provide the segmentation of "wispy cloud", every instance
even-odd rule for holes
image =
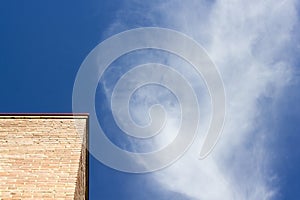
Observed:
[[[296,28],[298,17],[296,10],[296,2],[292,0],[280,1],[241,1],[217,0],[213,2],[191,0],[183,2],[179,1],[155,1],[144,4],[129,0],[126,8],[119,12],[119,17],[106,34],[109,35],[130,28],[141,26],[159,26],[171,28],[181,31],[192,37],[202,44],[218,67],[223,78],[226,90],[227,100],[227,118],[222,137],[211,155],[203,160],[199,160],[198,156],[203,136],[208,124],[210,115],[202,115],[204,124],[200,124],[199,136],[191,148],[178,162],[167,168],[153,174],[153,178],[164,188],[184,194],[194,199],[215,200],[250,199],[272,199],[276,197],[277,189],[272,183],[276,178],[276,174],[272,172],[272,161],[270,157],[270,152],[266,146],[268,138],[273,136],[264,122],[268,120],[268,116],[264,115],[262,111],[265,107],[276,109],[271,103],[280,97],[285,87],[293,77],[293,73],[288,50],[294,43],[292,36],[295,32],[300,32]],[[209,106],[209,102],[202,102],[200,107],[205,108]],[[169,58],[168,63],[174,64],[177,60]],[[196,84],[196,80],[191,80]],[[170,141],[167,136],[166,141]]]

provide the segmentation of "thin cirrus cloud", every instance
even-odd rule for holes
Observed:
[[[105,34],[109,35],[120,31],[139,26],[157,26],[171,28],[185,33],[201,43],[217,66],[223,79],[227,98],[227,116],[222,136],[212,153],[204,160],[198,160],[200,147],[211,116],[207,114],[210,101],[201,101],[199,107],[205,112],[201,114],[203,124],[200,124],[199,134],[194,143],[184,156],[171,166],[160,171],[153,173],[151,180],[168,190],[184,194],[192,199],[216,200],[249,199],[274,199],[278,194],[280,184],[273,184],[277,181],[277,174],[272,172],[273,165],[271,152],[267,147],[268,138],[273,136],[267,125],[268,117],[263,114],[263,108],[275,109],[273,102],[280,98],[285,88],[293,78],[293,67],[290,62],[290,56],[286,52],[293,44],[293,34],[300,31],[296,28],[298,18],[296,8],[296,1],[288,0],[279,2],[275,1],[241,1],[217,0],[212,3],[205,1],[196,1],[190,0],[183,3],[179,1],[152,1],[144,4],[133,0],[128,2],[123,9],[118,12],[118,17]],[[166,133],[166,138],[160,137],[159,143],[169,142],[174,135]],[[194,76],[190,77],[192,85],[202,88]],[[179,61],[171,57],[167,57],[167,63],[171,65]],[[141,105],[137,103],[131,107],[138,113]],[[171,122],[162,133],[173,130]],[[201,88],[196,95],[201,99]],[[152,92],[151,97],[155,95],[153,88],[147,92]]]

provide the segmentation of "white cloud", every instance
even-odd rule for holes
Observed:
[[[212,59],[218,67],[224,80],[227,98],[227,118],[222,137],[211,155],[204,160],[197,160],[203,135],[208,125],[210,115],[205,116],[200,129],[200,135],[190,149],[178,162],[167,168],[153,174],[153,178],[164,188],[184,194],[194,199],[213,200],[236,200],[274,199],[278,190],[271,183],[276,175],[271,173],[272,163],[269,150],[265,147],[268,137],[272,137],[272,134],[264,124],[268,117],[260,113],[264,106],[269,106],[262,99],[266,98],[272,101],[280,97],[282,91],[292,77],[292,69],[287,59],[286,51],[292,43],[291,36],[297,22],[296,6],[294,1],[288,0],[280,2],[274,1],[258,1],[217,0],[213,3],[192,0],[183,2],[179,1],[155,1],[146,5],[151,8],[145,16],[145,8],[133,0],[124,11],[120,12],[121,17],[125,12],[130,16],[126,18],[120,18],[112,26],[110,32],[116,32],[120,30],[133,27],[129,22],[129,18],[140,20],[139,16],[143,16],[150,24],[174,28],[191,36],[204,45]],[[208,101],[199,105],[204,108],[210,105]],[[133,8],[139,8],[133,13],[129,10]]]

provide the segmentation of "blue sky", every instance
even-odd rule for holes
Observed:
[[[300,152],[299,148],[300,140],[299,130],[300,110],[299,56],[300,51],[299,24],[299,4],[295,1],[242,3],[238,1],[231,3],[224,1],[188,1],[184,4],[177,1],[161,1],[157,0],[146,3],[132,1],[89,1],[69,0],[63,1],[12,0],[1,2],[0,11],[0,92],[0,113],[15,112],[19,113],[26,112],[72,112],[72,92],[76,74],[83,60],[94,47],[111,35],[132,28],[147,26],[157,26],[175,29],[189,35],[202,44],[218,67],[223,77],[228,99],[228,115],[223,135],[211,156],[204,162],[194,159],[197,146],[192,148],[179,162],[168,168],[157,172],[145,174],[132,174],[120,172],[106,166],[90,155],[90,199],[221,199],[262,199],[295,200],[300,198]],[[99,83],[96,101],[97,111],[106,113],[110,117],[109,109],[101,106],[107,105],[108,92],[105,83]],[[104,80],[118,77],[112,69]],[[108,123],[103,127],[116,131],[112,124]],[[168,64],[179,62],[168,57]],[[207,104],[203,103],[200,107],[205,108]],[[220,184],[220,179],[227,184]]]

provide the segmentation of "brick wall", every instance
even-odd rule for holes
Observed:
[[[0,116],[0,199],[75,199],[87,199],[87,184],[86,180],[87,176],[87,160],[86,151],[83,144],[86,142],[87,128],[87,115],[69,116]],[[76,126],[73,124],[76,120]]]

